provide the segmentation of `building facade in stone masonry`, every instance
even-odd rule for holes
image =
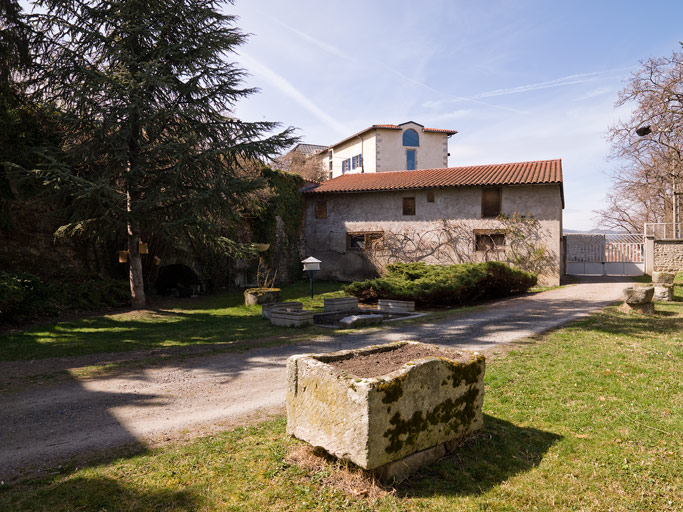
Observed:
[[[443,167],[447,152],[431,165],[436,168],[384,172],[383,151],[378,151],[379,157],[365,173],[349,172],[304,190],[306,200],[305,231],[306,254],[322,260],[321,277],[343,280],[356,280],[374,276],[388,263],[399,261],[420,261],[446,264],[470,261],[509,260],[520,255],[520,244],[528,243],[530,248],[541,247],[544,255],[543,268],[539,272],[539,281],[545,284],[558,285],[562,271],[561,236],[564,203],[561,160],[555,160],[463,167]],[[393,130],[373,129],[372,136],[385,142],[384,132],[400,136],[408,129],[418,131],[414,123],[404,123],[410,127]],[[426,147],[426,131],[421,131],[420,149]],[[519,233],[518,225],[533,231]],[[350,137],[345,143],[353,143]],[[447,137],[442,135],[444,145]]]

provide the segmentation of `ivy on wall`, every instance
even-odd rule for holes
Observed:
[[[265,260],[271,265],[277,265],[280,259],[296,254],[295,262],[298,268],[298,259],[297,246],[303,226],[304,208],[304,200],[301,193],[301,189],[304,185],[304,180],[300,175],[264,167],[261,173],[272,192],[272,195],[257,217],[251,218],[249,224],[253,242],[270,244],[270,249],[263,255]],[[277,220],[278,216],[281,220],[285,237],[280,240],[278,245]]]

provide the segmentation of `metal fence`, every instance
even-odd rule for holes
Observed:
[[[663,239],[683,239],[683,223],[646,223],[644,226],[644,237],[653,237],[658,240]]]

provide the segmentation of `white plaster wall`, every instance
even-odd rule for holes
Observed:
[[[321,277],[345,280],[355,280],[373,276],[377,270],[362,252],[346,250],[346,232],[379,231],[397,233],[403,232],[428,233],[437,229],[442,219],[457,221],[469,234],[475,229],[494,229],[502,227],[496,219],[481,219],[481,186],[446,189],[433,189],[435,202],[427,202],[427,190],[352,194],[341,194],[324,197],[312,194],[308,197],[305,224],[306,254],[315,256],[323,261]],[[559,185],[539,185],[535,186],[502,187],[502,212],[511,215],[515,213],[532,216],[539,220],[543,241],[553,262],[551,270],[538,279],[545,284],[559,285],[561,272],[560,255],[562,205]],[[402,216],[402,197],[416,197],[416,216]],[[328,219],[315,219],[315,200],[327,199]],[[472,233],[471,248],[474,253],[474,237]],[[440,261],[427,261],[435,264]]]
[[[334,153],[333,158],[333,177],[337,177],[342,175],[342,162],[360,154],[363,154],[363,162],[364,172],[376,172],[376,161],[375,157],[376,147],[376,134],[373,132],[369,132],[362,135],[362,144],[360,138],[357,137],[337,146],[333,148]],[[356,169],[351,169],[348,173],[360,173],[362,169],[357,167]],[[325,154],[325,166],[329,160],[327,154]]]
[[[412,149],[416,150],[416,169],[442,168],[448,166],[448,135],[441,133],[423,132],[422,127],[414,123],[401,124],[402,131],[394,130],[383,130],[378,132],[377,153],[377,172],[401,170],[406,170],[406,151]],[[419,137],[419,147],[407,147],[402,144],[403,130],[414,129]]]

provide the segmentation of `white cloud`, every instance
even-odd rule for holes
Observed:
[[[320,49],[344,60],[351,62],[355,62],[356,61],[341,50],[334,46],[318,39],[309,34],[290,26],[275,18],[270,18],[275,22],[298,36],[308,42],[316,46]]]
[[[630,68],[624,68],[570,75],[548,81],[529,84],[486,92],[476,95],[475,98],[487,98],[521,93],[549,88],[566,86],[571,85],[581,84],[598,80],[601,76],[617,72],[622,72]]]
[[[303,93],[282,76],[258,60],[242,52],[239,59],[254,75],[260,76],[269,82],[284,94],[296,102],[330,128],[344,136],[351,132],[345,125],[339,122],[326,112],[315,104]]]
[[[609,87],[602,87],[591,90],[573,100],[577,102],[582,101],[604,95],[613,92],[613,89]]]

